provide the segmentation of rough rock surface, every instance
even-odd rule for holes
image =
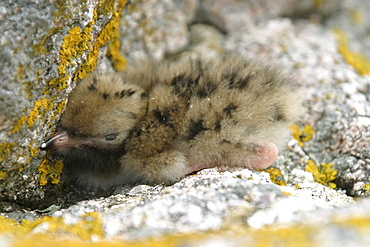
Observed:
[[[126,241],[148,240],[143,245],[159,244],[196,246],[201,245],[236,246],[246,242],[269,245],[310,242],[314,245],[369,246],[369,202],[366,196],[370,194],[370,95],[369,2],[358,0],[295,1],[285,0],[273,5],[268,1],[133,1],[127,5],[125,1],[31,1],[27,3],[10,1],[0,2],[0,54],[2,58],[0,62],[0,212],[0,246],[8,246],[41,243],[63,243],[63,238],[83,246],[83,241],[118,241],[121,247]],[[62,165],[37,148],[53,132],[68,95],[82,77],[96,69],[107,71],[124,70],[126,63],[146,56],[162,59],[168,56],[202,55],[215,57],[225,50],[235,51],[250,57],[281,66],[298,80],[307,111],[301,125],[292,127],[292,138],[286,149],[271,168],[263,172],[246,170],[230,171],[204,170],[171,186],[124,186],[111,191],[87,192],[59,184]],[[364,197],[356,203],[351,196]],[[116,242],[105,242],[112,246]]]

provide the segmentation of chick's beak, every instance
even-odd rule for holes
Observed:
[[[67,131],[60,131],[62,132],[57,132],[54,136],[46,141],[47,142],[42,143],[40,149],[43,150],[47,150],[56,149],[64,147],[71,147],[76,145],[75,141],[72,140],[68,135]]]

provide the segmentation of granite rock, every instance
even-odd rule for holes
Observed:
[[[369,96],[370,80],[367,12],[370,6],[366,1],[356,0],[297,1],[289,0],[272,5],[267,1],[148,1],[132,1],[128,6],[125,1],[108,1],[105,5],[100,1],[40,1],[1,1],[0,9],[0,54],[3,58],[0,62],[0,155],[0,245],[7,246],[37,243],[63,243],[62,239],[74,240],[81,244],[85,241],[98,241],[112,244],[114,238],[122,245],[132,243],[151,244],[155,241],[180,246],[237,246],[248,241],[251,245],[296,242],[324,246],[369,246],[369,221],[370,165],[370,117]],[[300,125],[292,128],[292,137],[272,168],[262,171],[241,170],[231,171],[205,170],[169,186],[124,186],[107,191],[86,191],[59,184],[62,165],[37,147],[54,131],[68,96],[80,79],[96,69],[104,71],[124,70],[126,63],[148,56],[161,59],[171,56],[217,56],[224,51],[237,52],[254,59],[281,67],[296,80],[307,110]],[[364,198],[355,203],[351,196],[359,196]]]

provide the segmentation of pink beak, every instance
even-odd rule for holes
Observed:
[[[69,137],[67,131],[60,131],[62,132],[57,132],[56,135],[46,141],[47,142],[42,143],[40,149],[43,150],[48,150],[61,148],[66,147],[70,147],[75,146],[79,144],[78,142],[74,140]]]

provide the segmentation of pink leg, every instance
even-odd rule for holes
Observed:
[[[257,152],[257,155],[246,159],[245,161],[241,162],[236,166],[245,167],[260,169],[265,169],[269,167],[276,160],[278,156],[278,150],[277,146],[273,143],[269,142],[270,143],[264,143],[261,147]],[[217,165],[215,164],[211,164],[205,165],[200,161],[198,162],[191,162],[185,171],[185,175],[193,172],[208,168],[217,167]],[[235,164],[231,164],[229,165],[235,166],[237,165]]]
[[[261,149],[258,150],[258,155],[249,160],[250,163],[253,168],[260,169],[265,169],[269,167],[276,160],[278,156],[278,150],[277,146],[273,143],[269,142],[271,143],[264,143],[264,144]]]

